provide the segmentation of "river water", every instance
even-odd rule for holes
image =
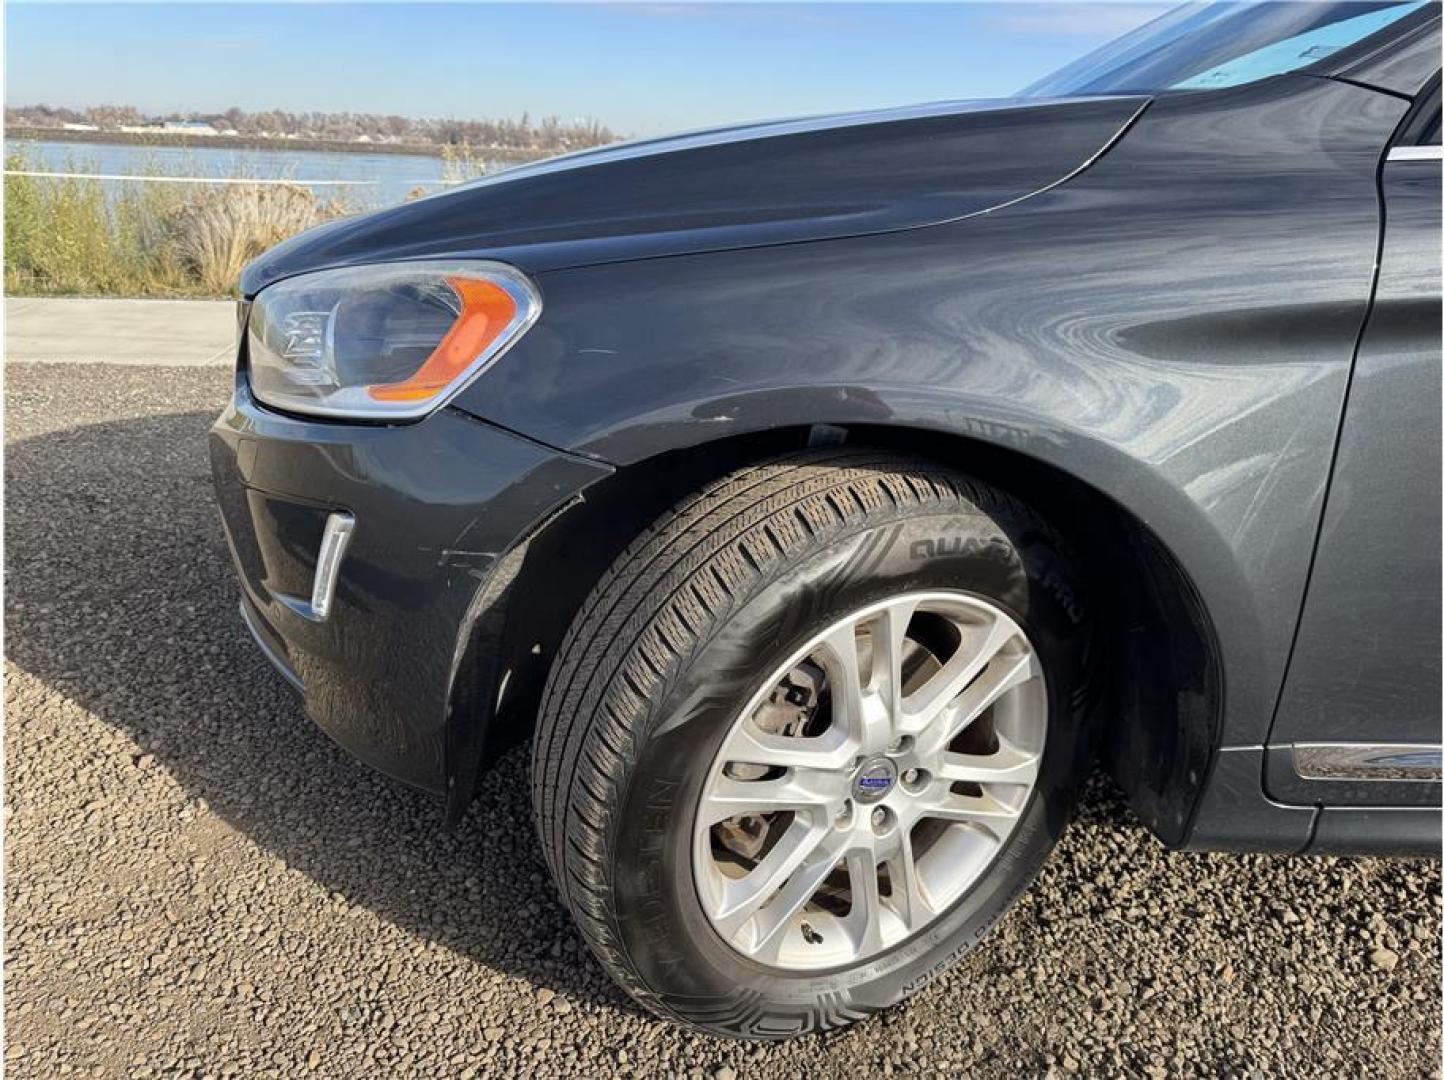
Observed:
[[[339,195],[360,210],[396,204],[418,189],[428,194],[447,186],[447,182],[470,177],[446,176],[443,160],[429,156],[376,153],[147,146],[98,143],[79,143],[5,139],[6,168],[11,168],[11,154],[23,155],[25,169],[53,172],[75,172],[125,176],[164,176],[210,178],[287,179],[310,188],[324,198]],[[103,181],[108,191],[136,181]],[[485,162],[486,172],[503,167],[501,162]]]

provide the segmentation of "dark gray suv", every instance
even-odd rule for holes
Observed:
[[[1437,854],[1440,841],[1440,10],[1436,2],[1190,4],[1009,99],[766,124],[612,147],[507,172],[463,189],[315,230],[272,250],[246,271],[235,398],[213,430],[213,468],[249,628],[324,730],[362,759],[465,810],[498,752],[530,738],[536,828],[557,886],[602,965],[656,1012],[718,1034],[774,1038],[835,1027],[901,1000],[973,945],[1028,884],[1067,823],[1077,786],[1100,757],[1161,841],[1176,848]]]

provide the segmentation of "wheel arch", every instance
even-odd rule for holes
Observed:
[[[449,778],[453,818],[469,803],[479,770],[530,735],[551,661],[577,609],[616,556],[639,532],[685,495],[729,471],[821,440],[900,449],[956,469],[1022,498],[1052,520],[1078,552],[1101,605],[1109,689],[1101,708],[1106,718],[1102,754],[1141,818],[1167,844],[1183,842],[1222,731],[1223,667],[1210,613],[1183,563],[1137,512],[1071,471],[1022,450],[1008,427],[978,424],[969,434],[893,424],[790,425],[710,439],[629,461],[544,522],[497,564],[505,592],[516,599],[497,617],[489,609],[475,622],[452,693]]]

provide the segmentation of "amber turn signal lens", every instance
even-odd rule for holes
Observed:
[[[516,316],[517,304],[505,290],[488,281],[448,276],[447,282],[456,292],[463,306],[456,322],[415,374],[401,382],[371,386],[367,389],[371,397],[380,401],[423,401],[441,392],[496,340]]]

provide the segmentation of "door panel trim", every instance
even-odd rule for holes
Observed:
[[[1264,789],[1270,799],[1289,806],[1339,807],[1407,807],[1439,809],[1444,798],[1444,782],[1440,778],[1440,746],[1430,744],[1297,743],[1272,746],[1265,751],[1263,763]],[[1328,776],[1302,775],[1301,767],[1316,773],[1329,772]],[[1300,765],[1300,751],[1305,764]]]
[[[1392,162],[1439,161],[1444,160],[1444,146],[1438,145],[1423,145],[1421,146],[1395,146],[1388,151],[1387,159]]]
[[[1297,774],[1305,780],[1437,781],[1444,777],[1444,747],[1426,744],[1308,743],[1293,743],[1292,748],[1293,765]]]

